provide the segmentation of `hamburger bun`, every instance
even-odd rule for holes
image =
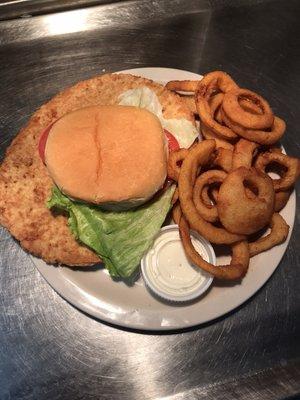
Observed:
[[[168,150],[164,132],[158,118],[149,111],[137,107],[112,105],[110,106],[93,106],[80,109],[67,114],[57,121],[52,127],[49,134],[45,150],[45,161],[51,177],[58,187],[66,194],[72,198],[98,204],[107,209],[127,209],[142,204],[151,198],[163,185],[166,178]]]
[[[7,150],[5,158],[0,167],[0,221],[20,243],[24,249],[50,263],[59,263],[74,266],[85,266],[94,264],[100,261],[96,254],[85,246],[76,241],[69,229],[66,215],[56,214],[47,208],[46,202],[50,195],[54,183],[38,152],[38,145],[42,134],[46,127],[68,113],[86,107],[98,105],[113,105],[118,104],[118,96],[126,90],[146,86],[155,92],[162,106],[164,118],[184,118],[194,123],[194,116],[178,95],[169,91],[165,87],[150,80],[126,74],[105,74],[79,83],[61,92],[35,112],[25,127],[21,130]]]

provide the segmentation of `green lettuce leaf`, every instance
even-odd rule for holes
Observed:
[[[94,206],[72,200],[66,196],[56,187],[53,187],[51,198],[47,202],[48,208],[56,208],[67,212],[69,215],[68,223],[70,228],[76,239],[82,242],[96,252],[103,261],[111,276],[115,278],[128,278],[136,271],[141,259],[145,253],[151,246],[156,235],[163,223],[170,209],[172,196],[175,188],[171,187],[155,196],[151,201],[135,209],[124,211],[106,211]]]
[[[167,119],[163,118],[162,107],[157,96],[154,91],[145,86],[133,89],[130,89],[121,94],[118,99],[120,105],[133,106],[144,108],[156,115],[160,120],[162,126],[172,134],[177,140],[181,148],[189,148],[193,143],[199,134],[197,128],[192,123],[192,122],[185,119]]]

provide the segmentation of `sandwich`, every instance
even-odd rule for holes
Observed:
[[[141,205],[151,198],[164,184],[166,177],[167,153],[167,145],[165,135],[159,120],[154,114],[142,108],[131,106],[113,105],[109,106],[90,106],[69,113],[57,121],[51,128],[45,145],[44,158],[49,173],[55,183],[63,193],[74,199],[98,205],[104,209],[113,210],[125,210]]]
[[[135,272],[143,255],[150,247],[170,208],[174,187],[166,178],[168,152],[175,147],[189,147],[198,136],[193,114],[176,94],[150,80],[125,74],[106,74],[77,84],[59,94],[39,109],[13,141],[0,168],[0,221],[20,243],[24,249],[50,263],[56,263],[72,266],[85,267],[102,261],[112,277],[128,278]]]

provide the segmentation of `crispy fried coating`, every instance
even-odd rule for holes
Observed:
[[[50,263],[59,263],[74,266],[85,266],[95,264],[101,260],[89,249],[75,240],[67,225],[67,216],[57,214],[47,209],[46,202],[50,195],[53,183],[38,153],[38,145],[41,134],[46,127],[57,119],[69,112],[86,106],[117,104],[119,95],[126,90],[143,86],[147,86],[155,92],[163,108],[164,118],[186,118],[194,123],[194,116],[177,94],[171,92],[150,80],[125,74],[105,74],[79,83],[61,92],[35,112],[25,127],[21,130],[7,150],[5,159],[0,167],[0,221],[20,243],[24,249]]]

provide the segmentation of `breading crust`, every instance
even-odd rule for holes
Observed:
[[[148,86],[156,93],[162,105],[164,118],[185,118],[194,122],[194,117],[185,104],[181,101],[179,96],[150,80],[125,74],[107,74],[82,81],[60,93],[35,112],[25,127],[21,130],[7,150],[5,159],[0,167],[0,221],[20,243],[24,249],[50,263],[58,263],[73,266],[85,266],[100,262],[99,258],[90,250],[76,241],[68,228],[66,216],[53,213],[47,209],[46,202],[50,195],[53,183],[38,153],[38,145],[41,134],[46,127],[58,118],[69,112],[86,106],[95,105],[116,104],[119,95],[126,90],[142,86]]]

